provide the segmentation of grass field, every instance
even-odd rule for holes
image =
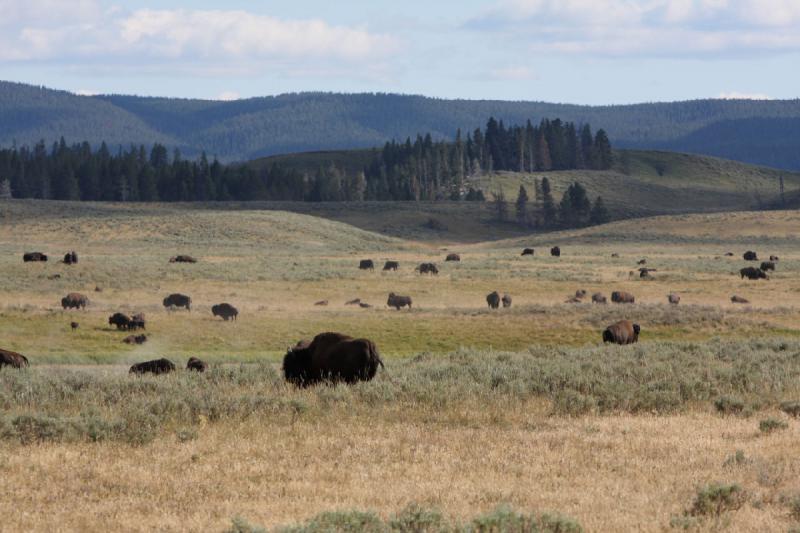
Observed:
[[[351,511],[374,512],[375,524],[388,524],[411,503],[440,512],[447,523],[469,526],[478,514],[497,518],[502,503],[526,515],[559,514],[591,531],[664,531],[673,527],[699,530],[786,531],[800,526],[800,462],[795,451],[799,427],[792,406],[800,394],[800,213],[788,211],[676,215],[618,222],[594,228],[530,236],[499,232],[483,242],[463,238],[465,228],[441,206],[448,228],[432,236],[407,230],[367,231],[338,221],[252,206],[70,204],[14,201],[0,203],[0,347],[25,353],[33,362],[29,371],[0,371],[0,491],[15,496],[0,503],[0,530],[215,530],[300,524],[325,511],[343,511],[339,519],[351,524],[363,519]],[[374,382],[355,386],[293,390],[280,380],[279,363],[287,346],[327,329],[373,338],[388,367]],[[127,377],[129,363],[166,355],[182,367],[191,354],[209,360],[215,367],[205,376]],[[108,328],[107,317],[117,311],[147,313],[149,342],[136,347],[121,343],[126,334]],[[631,347],[602,347],[600,330],[619,318],[631,318],[643,327],[639,345]],[[781,258],[767,281],[745,281],[738,276],[747,249]],[[625,289],[638,298],[633,306],[564,303],[578,289],[606,294]],[[371,225],[392,225],[413,206],[363,207],[358,216]],[[192,312],[163,310],[160,300],[173,291],[193,296]],[[84,292],[92,301],[85,311],[61,311],[60,298],[69,292]],[[211,316],[210,307],[224,300],[240,308],[239,321],[226,323]],[[412,296],[414,309],[395,312],[384,305],[389,291]],[[494,290],[511,294],[512,309],[488,310],[484,296]],[[733,501],[705,490],[713,482],[738,486]],[[439,276],[420,276],[413,268],[421,261],[434,261],[441,267]],[[22,263],[23,251],[50,253],[49,263]],[[54,261],[73,248],[80,255],[79,265],[67,266]],[[168,258],[181,252],[198,257],[198,264],[169,264]],[[650,280],[639,279],[636,262],[643,257],[654,271]],[[386,259],[401,261],[398,273],[379,270]],[[357,270],[362,257],[375,260],[375,272]],[[355,297],[374,305],[368,310],[344,304]],[[732,305],[733,293],[750,299],[751,305]],[[450,250],[461,254],[461,263],[443,262]],[[666,304],[671,291],[682,296],[678,307]],[[562,247],[561,259],[546,253],[553,244]],[[519,256],[525,246],[537,248],[534,258]]]

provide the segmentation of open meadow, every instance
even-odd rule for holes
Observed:
[[[683,530],[790,531],[800,524],[800,211],[674,215],[624,221],[578,230],[521,236],[519,230],[492,225],[470,207],[354,207],[357,216],[372,223],[351,225],[329,218],[236,205],[155,205],[2,201],[0,213],[0,347],[26,354],[32,363],[27,371],[0,369],[0,492],[14,496],[0,500],[0,530],[247,530],[304,524],[309,531],[352,529],[419,531],[513,529],[511,508],[546,531],[650,531]],[[325,330],[374,339],[387,367],[370,383],[298,390],[283,383],[279,363],[288,346]],[[213,368],[204,374],[130,378],[126,369],[135,362],[166,356],[182,368],[191,355],[207,360]],[[148,342],[129,346],[107,320],[115,312],[146,314]],[[603,346],[601,329],[623,317],[642,325],[638,345]],[[768,280],[750,281],[739,276],[745,250],[780,257]],[[192,311],[164,309],[162,299],[172,292],[192,296]],[[85,310],[62,310],[59,300],[69,292],[84,293],[91,301]],[[228,301],[239,309],[239,320],[227,322],[212,316],[211,305]],[[513,297],[511,308],[488,309],[485,296],[494,290]],[[386,306],[388,292],[411,296],[414,308],[397,311]],[[611,304],[611,291],[628,291],[637,297],[634,305]],[[424,261],[437,263],[439,275],[420,275],[414,268]],[[431,216],[449,222],[440,232],[421,231]],[[47,263],[22,263],[23,252],[48,253]],[[177,253],[195,256],[197,264],[169,263]],[[68,266],[58,261],[73,249],[80,263]],[[610,297],[607,305],[590,303],[595,291]],[[579,303],[566,302],[581,288],[590,295]],[[358,270],[360,259],[373,259],[375,271]],[[641,258],[652,271],[649,278],[638,277]],[[387,259],[400,262],[397,272],[381,270]],[[678,306],[666,302],[670,292],[682,297]],[[444,262],[448,253],[460,253],[461,262]],[[549,248],[558,245],[562,257],[550,257]],[[467,239],[465,226],[484,237]],[[369,308],[344,303],[359,297]],[[520,256],[524,247],[535,248],[535,256]],[[732,304],[733,294],[751,303]]]

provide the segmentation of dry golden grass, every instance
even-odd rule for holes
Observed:
[[[177,531],[222,530],[236,515],[266,526],[296,523],[324,510],[364,508],[388,517],[412,502],[439,509],[462,522],[503,502],[525,510],[556,511],[577,519],[587,531],[663,531],[690,506],[698,488],[710,482],[739,483],[747,493],[747,502],[740,510],[725,514],[721,520],[736,531],[786,531],[792,523],[784,499],[800,492],[800,461],[797,456],[798,426],[763,437],[753,419],[728,419],[701,413],[678,416],[627,416],[568,418],[547,417],[541,405],[514,405],[488,412],[475,405],[448,412],[397,413],[389,410],[369,419],[338,409],[321,419],[290,424],[266,420],[238,425],[218,424],[200,428],[197,439],[182,443],[172,436],[140,448],[103,444],[66,444],[4,447],[0,453],[0,489],[9,496],[0,502],[4,531],[80,530]],[[724,461],[738,449],[744,451],[745,463],[725,466]],[[714,518],[700,523],[702,530],[712,529]]]

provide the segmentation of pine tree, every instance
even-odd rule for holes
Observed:
[[[520,184],[518,195],[515,206],[516,208],[516,216],[518,223],[524,225],[528,223],[528,215],[527,206],[529,199],[527,192],[524,186]]]
[[[601,197],[599,195],[595,201],[590,214],[589,223],[595,225],[603,224],[609,221],[610,217],[608,212]]]
[[[497,221],[502,222],[506,222],[508,219],[508,205],[504,193],[501,188],[498,192],[493,193],[493,206],[495,213],[495,217]]]
[[[544,177],[541,182],[542,196],[542,203],[543,223],[545,227],[551,228],[555,226],[557,221],[557,212],[550,185],[548,178]]]
[[[594,144],[594,168],[598,170],[606,170],[611,168],[613,161],[613,156],[610,142],[605,131],[601,129],[599,129],[595,137]]]

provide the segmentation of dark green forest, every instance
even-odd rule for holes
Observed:
[[[185,157],[198,158],[203,151],[223,162],[245,161],[268,155],[308,151],[376,147],[395,139],[414,138],[418,132],[429,132],[434,141],[455,141],[455,131],[468,132],[482,126],[489,115],[506,124],[524,124],[529,118],[536,124],[546,117],[559,117],[565,122],[602,125],[612,143],[619,148],[659,148],[714,155],[757,164],[800,169],[797,148],[800,144],[800,100],[782,101],[716,100],[600,106],[481,100],[448,100],[396,94],[357,94],[305,93],[246,99],[231,102],[113,95],[89,97],[17,83],[0,82],[0,146],[32,146],[43,138],[48,146],[62,138],[88,141],[95,150],[105,141],[110,146],[163,144],[171,153],[177,147]]]
[[[112,151],[105,142],[95,151],[89,142],[70,145],[63,139],[49,147],[41,140],[32,147],[14,147],[0,150],[0,196],[63,200],[151,202],[156,201],[360,201],[367,200],[390,201],[449,200],[484,201],[487,194],[467,187],[470,177],[502,170],[539,171],[578,169],[603,170],[611,167],[613,157],[611,144],[602,128],[593,134],[590,126],[563,122],[559,119],[543,121],[535,127],[529,120],[525,126],[508,126],[491,117],[484,129],[478,128],[464,137],[457,131],[454,142],[434,141],[430,133],[402,142],[390,141],[380,150],[372,151],[366,165],[360,171],[338,167],[333,162],[319,168],[312,174],[275,164],[258,168],[250,165],[224,164],[203,154],[197,159],[184,158],[178,149],[171,152],[162,144],[155,144],[148,150],[143,145]],[[531,225],[580,224],[588,221],[590,204],[581,197],[564,209],[561,217],[547,215],[540,220],[524,216],[517,216],[519,222]],[[537,188],[536,198],[548,206],[549,186],[542,191]],[[573,203],[580,216],[570,218]],[[505,199],[494,197],[496,204],[501,205]],[[575,196],[572,187],[567,194]]]

